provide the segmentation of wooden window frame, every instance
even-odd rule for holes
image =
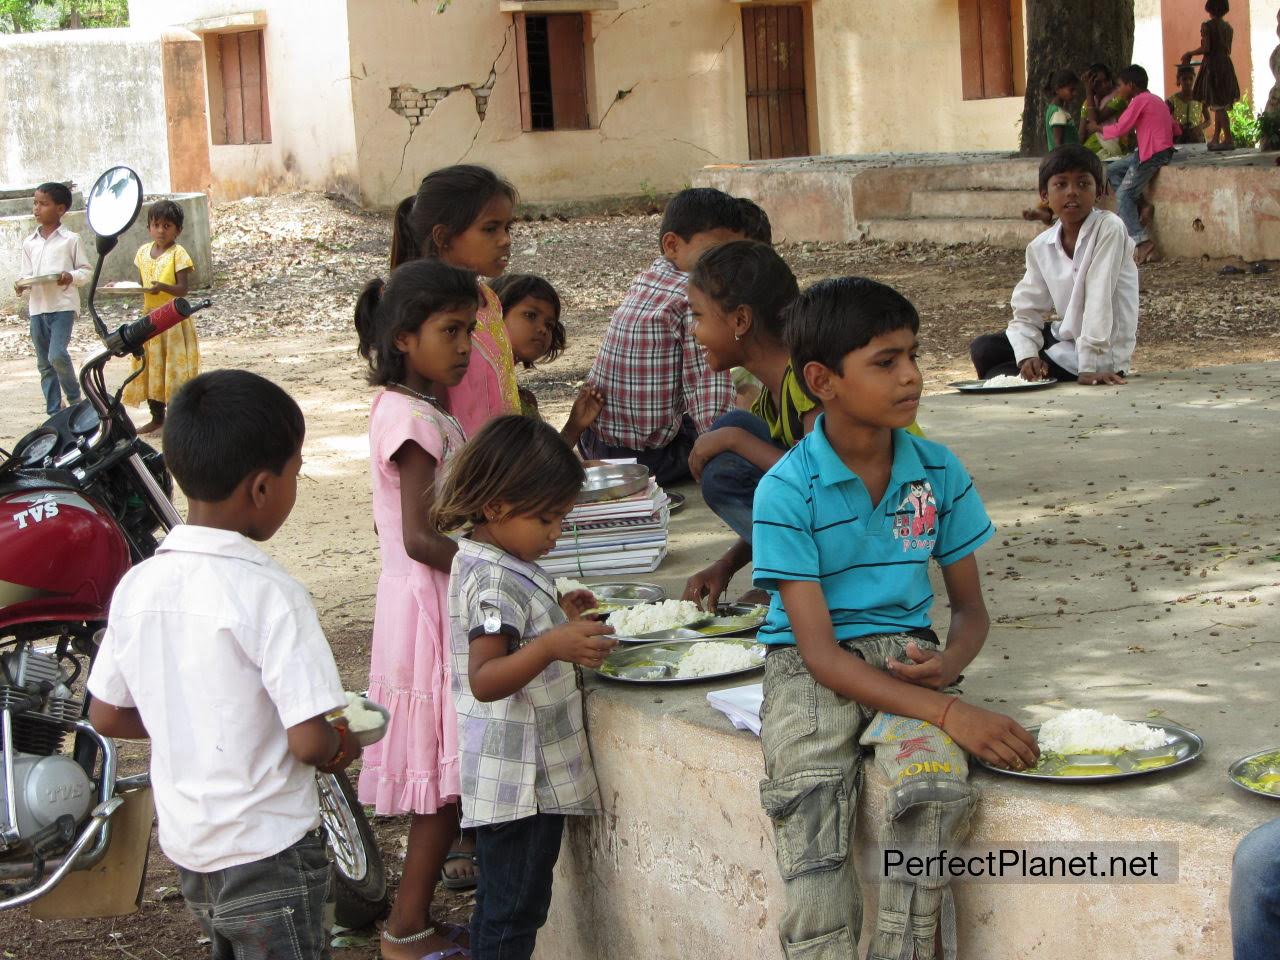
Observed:
[[[549,132],[591,129],[590,91],[591,61],[590,39],[591,35],[590,14],[585,12],[535,14],[521,12],[513,14],[516,29],[518,81],[522,131],[527,132]],[[530,19],[536,20],[539,30],[545,22],[549,81],[545,89],[533,90],[537,78],[530,76],[537,68],[536,58],[529,56]],[[543,110],[536,110],[535,96],[539,93],[550,94],[550,125],[542,119]]]
[[[1025,63],[1022,0],[958,0],[962,86],[963,100],[977,100],[1017,97],[1025,94]]]
[[[210,32],[204,35],[206,54],[206,72],[208,80],[210,138],[213,145],[253,145],[271,143],[271,133],[265,47],[265,29],[255,28]]]

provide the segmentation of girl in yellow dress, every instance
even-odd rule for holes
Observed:
[[[145,368],[125,389],[123,399],[127,405],[140,405],[145,401],[149,408],[152,420],[138,430],[139,434],[149,434],[160,429],[164,420],[166,404],[186,382],[199,374],[199,348],[193,319],[187,319],[145,343],[143,360],[133,359],[133,369]],[[152,205],[148,212],[148,230],[153,242],[144,245],[138,250],[134,261],[140,273],[144,296],[144,309],[149,312],[178,297],[185,296],[190,288],[194,265],[189,253],[176,241],[182,230],[184,216],[181,207],[172,200],[161,200]]]

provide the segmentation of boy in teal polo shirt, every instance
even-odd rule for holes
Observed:
[[[870,748],[891,783],[881,841],[918,855],[958,845],[967,832],[975,795],[967,783],[967,751],[995,764],[1020,769],[1033,765],[1039,753],[1034,738],[1011,718],[962,702],[955,684],[984,643],[989,626],[974,551],[995,533],[971,479],[955,456],[942,445],[908,434],[923,386],[917,362],[919,315],[902,294],[874,281],[852,277],[819,282],[794,301],[787,332],[794,368],[824,411],[811,432],[765,475],[755,497],[753,533],[754,582],[773,596],[760,639],[771,646],[765,668],[762,742],[767,778],[761,785],[762,804],[774,822],[778,860],[789,902],[778,926],[786,956],[816,960],[855,960],[863,910],[851,845],[864,748]],[[954,913],[945,879],[890,870],[883,883],[870,960],[932,960],[941,917],[944,954],[954,956]],[[952,614],[945,649],[929,627],[933,595],[927,570],[931,557],[941,566]]]

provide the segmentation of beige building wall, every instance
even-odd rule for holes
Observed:
[[[1149,73],[1149,91],[1160,97],[1168,97],[1174,90],[1166,89],[1163,28],[1161,12],[1162,0],[1135,0],[1135,35],[1133,55],[1133,62],[1143,66]],[[1117,64],[1113,69],[1120,70],[1126,64]]]
[[[263,144],[210,145],[214,197],[222,199],[302,188],[330,190],[358,197],[354,122],[351,98],[351,61],[347,30],[347,0],[235,0],[130,0],[131,25],[136,28],[158,28],[172,24],[183,25],[207,38],[212,31],[244,28],[256,14],[265,24],[264,45],[271,141]]]

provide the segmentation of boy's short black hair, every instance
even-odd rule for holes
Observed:
[[[1205,7],[1206,12],[1215,17],[1221,17],[1226,15],[1229,11],[1229,0],[1207,0]]]
[[[738,199],[714,188],[690,188],[677,193],[668,203],[664,211],[659,232],[659,238],[673,232],[686,242],[699,233],[717,229],[727,229],[745,235],[747,229],[746,218],[743,206]]]
[[[156,202],[148,209],[147,220],[148,224],[159,221],[165,221],[173,224],[181,233],[184,223],[184,213],[180,205],[172,200],[164,199]]]
[[[174,479],[189,499],[215,503],[227,499],[247,476],[266,468],[280,475],[288,461],[301,450],[306,424],[298,404],[279,386],[254,373],[241,370],[218,370],[199,375],[183,386],[167,407],[163,430],[164,458]]]
[[[742,210],[746,239],[772,245],[772,232],[771,223],[765,210],[753,201],[747,198],[737,198]]]
[[[1131,83],[1141,91],[1148,90],[1149,80],[1147,71],[1141,66],[1137,64],[1131,64],[1120,71],[1118,77],[1119,82],[1124,83]]]
[[[837,373],[841,372],[844,360],[849,353],[863,348],[875,338],[902,329],[919,330],[919,315],[912,303],[894,288],[864,277],[850,276],[820,281],[801,293],[787,309],[786,340],[791,352],[792,368],[805,391],[810,393],[802,371],[809,362],[817,362]]]
[[[1049,73],[1046,81],[1045,92],[1053,95],[1061,88],[1070,86],[1075,87],[1081,86],[1080,78],[1075,72],[1069,69],[1057,69]]]
[[[69,210],[72,205],[72,192],[66,184],[58,182],[45,182],[36,187],[34,192],[44,193],[55,204],[63,207]]]
[[[1078,144],[1069,144],[1057,148],[1044,157],[1039,169],[1039,191],[1041,195],[1047,194],[1048,184],[1052,177],[1063,174],[1083,171],[1093,175],[1096,187],[1100,190],[1105,179],[1102,163],[1096,154],[1092,151]]]

